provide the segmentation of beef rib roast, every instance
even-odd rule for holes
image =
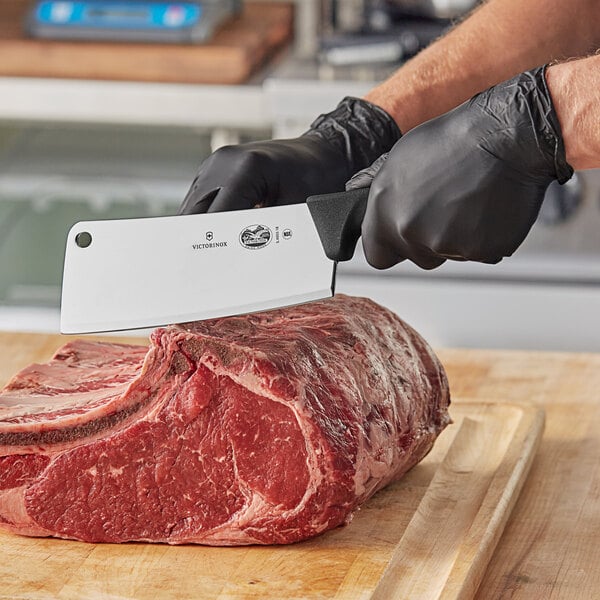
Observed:
[[[62,346],[48,363],[30,365],[15,375],[0,393],[0,529],[31,536],[51,536],[93,542],[138,541],[218,545],[283,544],[306,539],[348,522],[356,509],[377,491],[406,472],[427,454],[441,430],[449,423],[449,390],[444,370],[425,340],[393,313],[369,300],[339,295],[333,299],[261,313],[165,327],[153,331],[148,347],[78,339]]]

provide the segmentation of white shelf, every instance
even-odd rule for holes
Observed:
[[[245,129],[262,129],[271,127],[272,120],[261,85],[228,86],[148,83],[80,80],[23,78],[0,78],[0,120],[51,121],[70,123],[99,123],[206,128],[223,127]]]

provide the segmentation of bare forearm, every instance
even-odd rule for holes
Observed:
[[[600,54],[584,59],[566,62],[549,67],[546,72],[546,80],[561,127],[564,141],[567,160],[574,169],[587,169],[600,167]]]
[[[476,93],[527,69],[558,59],[584,55],[598,47],[600,40],[599,2],[594,0],[489,0],[460,25],[404,65],[390,78],[367,94],[364,98],[385,109],[396,121],[403,133],[425,121],[448,111]]]

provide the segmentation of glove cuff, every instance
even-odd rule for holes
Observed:
[[[400,138],[402,134],[393,118],[381,108],[365,100],[351,97],[345,97],[332,112],[320,115],[311,125],[309,130],[302,136],[317,136],[325,140],[339,151],[343,156],[349,167],[348,177],[370,165],[382,154],[389,151]]]
[[[550,153],[554,166],[556,178],[561,185],[572,177],[574,171],[567,161],[564,142],[560,125],[545,78],[545,74],[548,64],[523,73],[523,77],[530,77],[534,83],[531,101],[532,109],[532,117],[536,129],[544,139],[544,147],[545,153]]]

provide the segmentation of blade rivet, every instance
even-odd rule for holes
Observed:
[[[75,240],[76,244],[81,248],[86,248],[90,246],[92,242],[92,235],[88,232],[81,232],[76,235]]]

